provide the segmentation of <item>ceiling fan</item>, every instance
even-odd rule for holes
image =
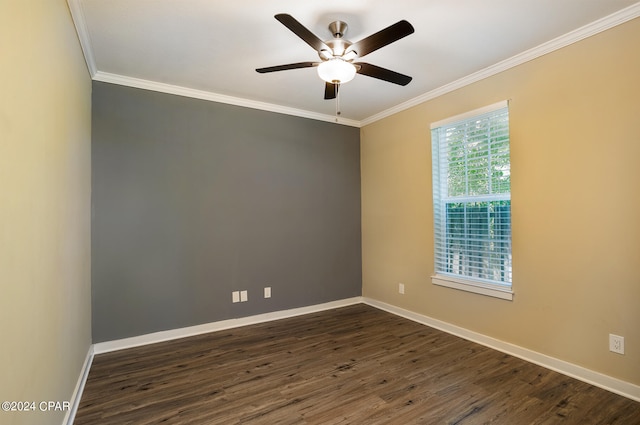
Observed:
[[[415,32],[413,26],[404,19],[357,42],[353,43],[343,38],[347,31],[348,25],[342,21],[336,21],[329,24],[328,28],[334,38],[324,41],[320,39],[289,14],[276,14],[275,18],[314,49],[316,50],[322,62],[301,62],[255,69],[259,73],[265,73],[302,68],[317,67],[318,74],[325,82],[325,88],[324,99],[335,99],[338,93],[339,86],[353,79],[356,73],[404,86],[411,81],[412,77],[364,62],[355,62],[353,61]]]

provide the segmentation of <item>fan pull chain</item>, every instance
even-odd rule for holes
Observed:
[[[340,107],[340,92],[339,88],[340,86],[341,85],[337,84],[335,86],[336,94],[336,98],[335,96],[336,102],[336,112],[335,110],[336,116],[336,122],[338,122],[338,118],[341,114]]]

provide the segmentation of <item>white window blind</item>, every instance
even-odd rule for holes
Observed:
[[[433,180],[435,255],[436,278],[447,280],[455,283],[454,288],[463,289],[465,284],[481,289],[473,292],[486,293],[485,289],[510,293],[512,280],[511,247],[510,151],[508,106],[505,101],[479,110],[432,124]]]

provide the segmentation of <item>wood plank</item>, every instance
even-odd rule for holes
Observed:
[[[248,424],[255,425],[358,424],[640,424],[640,403],[628,399],[519,359],[365,305],[356,305],[313,314],[97,355],[94,359],[74,423],[78,425],[92,424]]]

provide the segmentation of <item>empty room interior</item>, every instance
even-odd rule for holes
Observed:
[[[0,354],[0,423],[13,425],[76,424],[553,424],[640,424],[640,243],[640,3],[630,0],[409,1],[223,2],[216,0],[1,0],[0,7],[0,315],[3,332]]]

